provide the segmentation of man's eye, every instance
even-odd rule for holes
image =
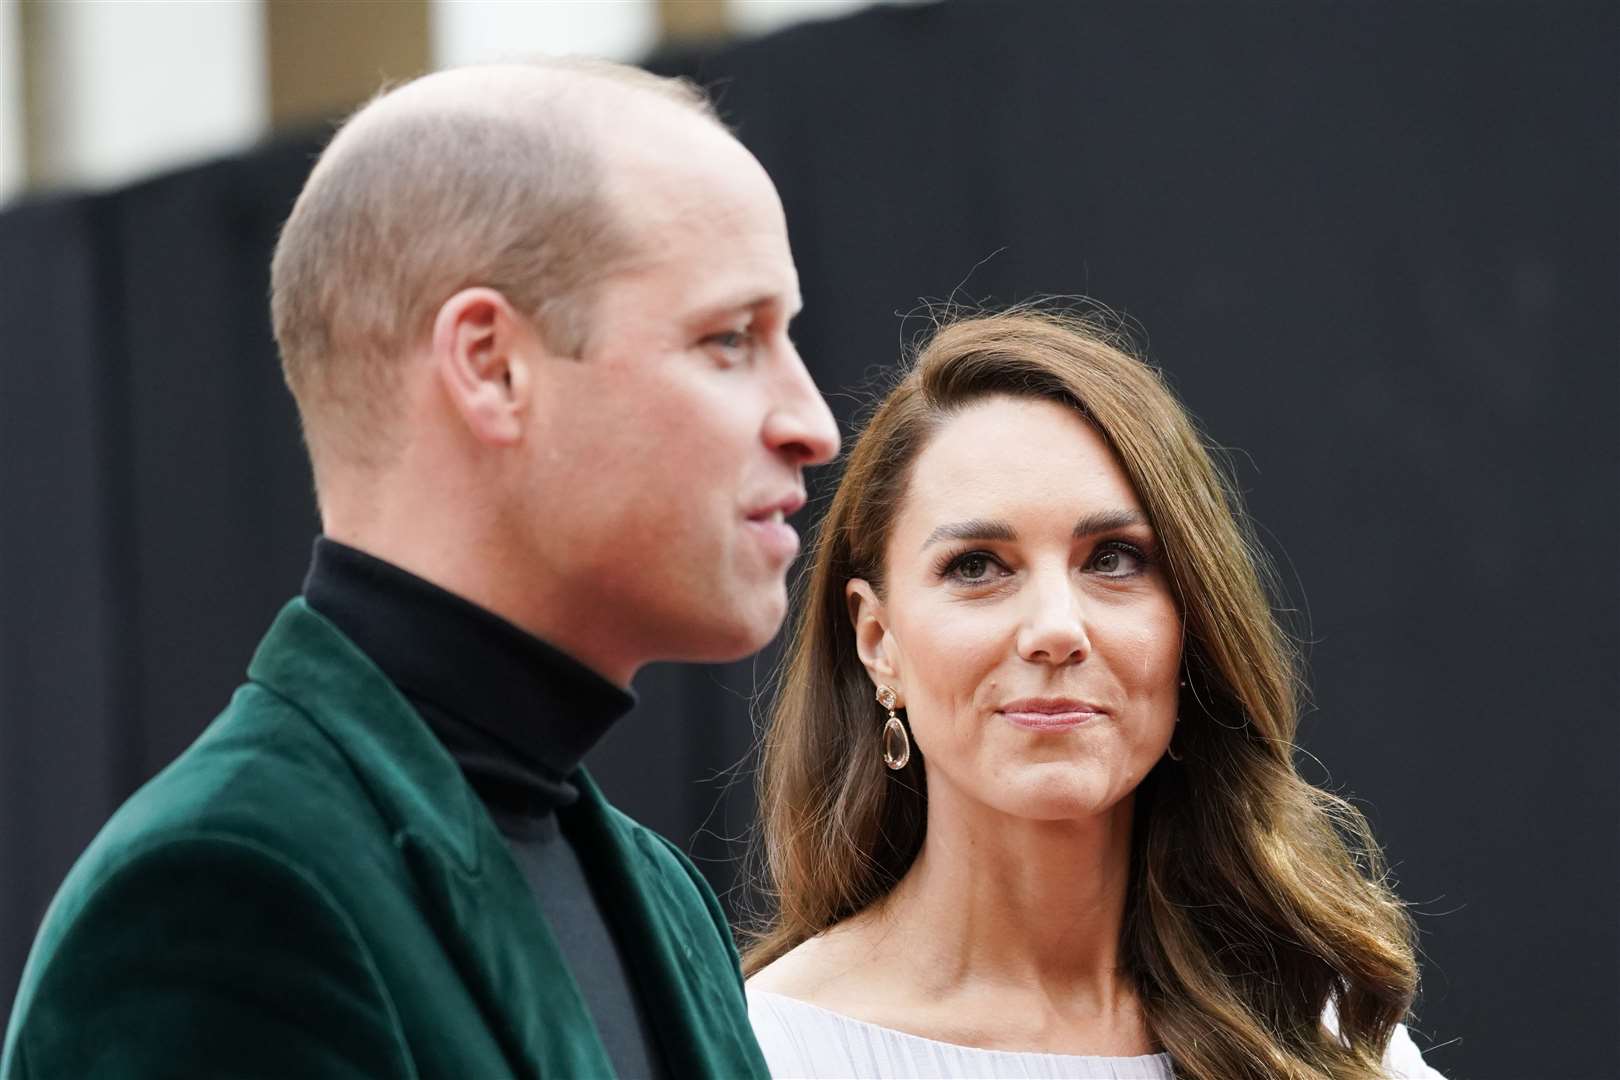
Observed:
[[[753,339],[751,331],[746,330],[730,330],[711,335],[705,339],[706,343],[725,349],[739,349],[744,348],[751,344]]]

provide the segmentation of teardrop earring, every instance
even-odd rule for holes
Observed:
[[[884,726],[882,738],[883,761],[890,770],[902,770],[909,761],[911,749],[908,735],[904,725],[896,715],[897,696],[892,688],[885,685],[877,687],[876,698],[881,706],[888,710],[888,718]]]

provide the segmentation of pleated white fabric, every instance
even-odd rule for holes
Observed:
[[[1164,1054],[1129,1057],[1100,1057],[985,1050],[927,1039],[865,1022],[784,996],[750,988],[748,992],[750,1019],[774,1080],[1004,1080],[1174,1080],[1170,1057]],[[1396,1029],[1384,1058],[1385,1071],[1390,1080],[1444,1080],[1440,1073],[1427,1066],[1404,1025]]]
[[[1163,1054],[1121,1058],[995,1051],[935,1041],[864,1022],[784,996],[750,989],[748,993],[750,1018],[774,1080],[868,1080],[905,1080],[1033,1078],[1037,1080],[1172,1080],[1170,1058]]]

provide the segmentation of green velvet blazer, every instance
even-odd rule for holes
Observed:
[[[552,933],[507,847],[452,759],[394,686],[330,623],[297,599],[284,608],[253,659],[246,683],[196,744],[122,806],[75,866],[48,911],[22,978],[0,1060],[3,1080],[105,1077],[456,1078],[612,1076],[611,1065]],[[625,952],[665,1061],[676,1078],[768,1076],[749,1026],[735,947],[713,892],[674,846],[613,809],[583,773],[581,799],[562,816]]]

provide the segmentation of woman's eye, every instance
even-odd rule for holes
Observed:
[[[1091,560],[1091,569],[1102,576],[1128,577],[1140,571],[1145,561],[1140,553],[1122,545],[1103,548]]]
[[[988,553],[980,552],[969,552],[951,560],[943,570],[943,576],[963,584],[980,584],[988,582],[998,575],[994,572],[1001,567],[996,559]]]
[[[957,565],[958,576],[966,580],[978,580],[985,576],[989,568],[989,560],[983,555],[969,555],[960,561]]]

